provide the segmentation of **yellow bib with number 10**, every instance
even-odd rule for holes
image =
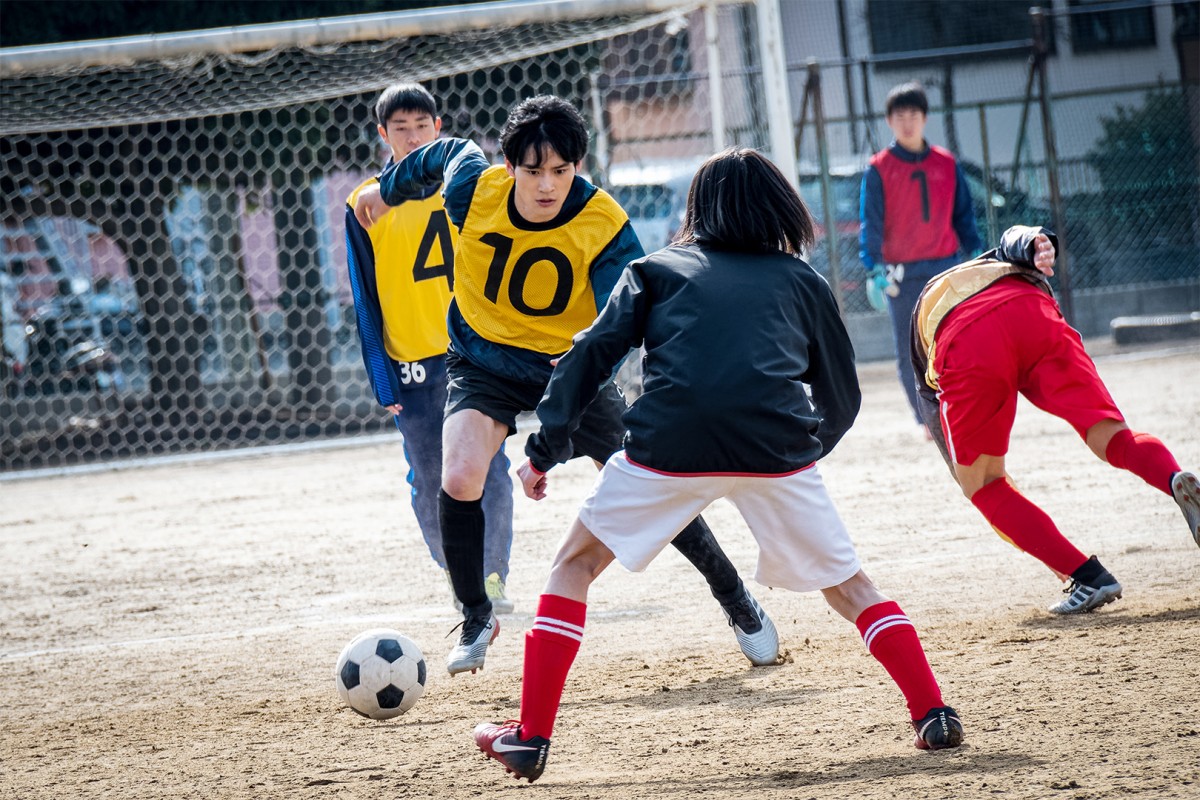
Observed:
[[[515,223],[516,212],[512,202],[513,179],[502,166],[493,166],[481,173],[459,239],[455,273],[457,305],[472,330],[493,342],[555,355],[569,349],[573,335],[590,325],[598,313],[589,276],[590,267],[627,222],[627,215],[611,197],[599,189],[575,215],[547,229],[531,223]]]

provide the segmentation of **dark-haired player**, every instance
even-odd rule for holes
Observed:
[[[909,327],[913,306],[928,279],[961,261],[960,254],[970,257],[983,249],[966,180],[959,164],[948,150],[927,144],[924,135],[929,105],[923,86],[913,81],[893,88],[886,98],[886,121],[895,138],[888,147],[873,156],[864,174],[861,195],[860,257],[873,282],[885,286],[892,325],[898,375],[917,423],[923,425],[908,363],[907,348]]]
[[[847,531],[824,486],[816,461],[829,454],[853,423],[861,402],[852,346],[828,284],[797,255],[813,241],[813,222],[799,196],[775,165],[753,150],[733,148],[710,158],[693,177],[678,243],[630,264],[597,320],[562,358],[537,409],[543,428],[529,437],[526,462],[517,470],[528,497],[545,497],[548,470],[571,457],[570,433],[604,378],[633,346],[645,346],[647,390],[630,407],[625,449],[609,458],[558,550],[526,647],[519,722],[478,724],[473,735],[479,749],[531,783],[542,774],[565,681],[582,640],[589,586],[614,559],[635,572],[645,568],[684,522],[723,496],[738,508],[759,545],[758,582],[801,592],[820,590],[831,607],[857,627],[870,653],[884,666],[904,694],[919,749],[956,747],[964,734],[956,712],[945,705],[915,629],[899,605],[882,595],[863,571]]]
[[[442,451],[441,429],[446,396],[446,314],[453,292],[453,252],[457,232],[450,226],[437,185],[421,196],[394,207],[378,209],[380,216],[359,222],[353,210],[360,195],[379,183],[374,177],[357,187],[348,199],[345,220],[347,256],[363,362],[377,402],[392,413],[403,438],[413,510],[432,558],[443,571],[446,566],[438,515],[438,491],[441,481]],[[389,86],[379,97],[374,108],[378,134],[391,152],[390,162],[398,162],[413,150],[438,139],[441,123],[433,96],[418,83]],[[512,538],[512,492],[507,460],[501,448],[488,467],[484,571],[488,595],[498,613],[509,613],[514,609],[505,592]]]
[[[911,323],[911,368],[925,420],[965,495],[1000,535],[1070,580],[1065,598],[1048,609],[1053,614],[1083,614],[1121,597],[1123,587],[1095,556],[1087,557],[1064,537],[1047,514],[1015,488],[1006,471],[1005,458],[1020,393],[1036,406],[1067,421],[1099,459],[1133,473],[1153,487],[1174,498],[1183,513],[1193,539],[1200,545],[1200,481],[1194,473],[1182,470],[1170,451],[1155,436],[1130,430],[1083,347],[1080,337],[1064,320],[1046,279],[1052,275],[1058,239],[1046,229],[1015,226],[1004,233],[999,247],[931,279],[921,295]]]
[[[479,669],[499,628],[484,586],[482,547],[486,515],[482,503],[487,466],[507,436],[515,432],[517,414],[535,408],[551,375],[554,360],[569,348],[574,335],[592,323],[628,262],[644,254],[626,214],[610,196],[578,175],[587,147],[588,131],[578,111],[562,98],[541,95],[522,102],[512,110],[500,136],[505,165],[490,166],[478,146],[464,139],[443,139],[419,149],[382,173],[379,194],[362,199],[355,211],[372,214],[379,199],[396,204],[442,182],[446,211],[460,232],[455,257],[455,297],[449,309],[449,394],[443,431],[444,452],[440,515],[448,568],[465,616],[460,641],[446,659],[450,674]],[[724,611],[744,653],[755,664],[774,663],[778,653],[777,632],[699,517],[683,528],[673,543],[705,577]],[[571,436],[572,453],[603,462],[622,445],[625,402],[617,386],[607,379]]]

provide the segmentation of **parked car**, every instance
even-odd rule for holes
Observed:
[[[626,163],[615,165],[609,169],[607,190],[624,209],[646,252],[652,252],[668,245],[681,225],[686,204],[687,193],[692,179],[702,160],[685,158],[651,162]]]

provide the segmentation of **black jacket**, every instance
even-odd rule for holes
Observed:
[[[536,411],[543,428],[528,439],[526,451],[535,467],[543,471],[572,457],[570,438],[585,408],[631,347],[645,345],[643,393],[625,414],[627,456],[633,461],[665,472],[778,474],[796,470],[829,453],[853,423],[861,403],[852,346],[828,284],[805,262],[783,253],[744,254],[690,245],[670,247],[629,264],[594,324],[577,335],[556,369]]]

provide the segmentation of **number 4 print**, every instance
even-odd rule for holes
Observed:
[[[448,218],[445,212],[439,209],[431,213],[429,222],[422,237],[413,266],[413,278],[415,282],[445,277],[451,290],[453,290],[453,247]],[[427,265],[435,243],[440,244],[441,263],[433,266]]]

